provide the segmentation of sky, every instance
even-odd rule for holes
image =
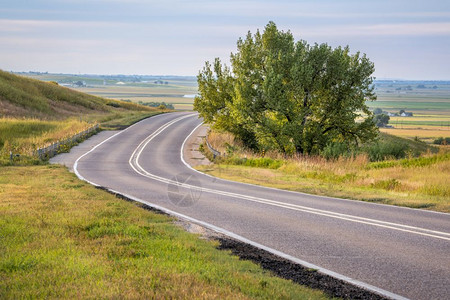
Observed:
[[[450,0],[376,0],[317,0],[313,1],[293,0],[230,0],[226,1],[206,0],[29,0],[0,0],[0,69],[8,71],[32,71],[80,74],[179,75],[196,76],[206,62],[218,57],[229,65],[230,52],[236,53],[236,41],[250,31],[263,30],[269,21],[275,22],[279,30],[291,31],[296,40],[305,40],[310,44],[326,43],[334,47],[349,45],[351,51],[365,53],[375,64],[375,76],[379,79],[388,78],[418,80],[450,80]]]

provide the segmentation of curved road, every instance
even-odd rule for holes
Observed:
[[[227,181],[204,175],[187,166],[181,154],[185,140],[201,122],[196,115],[189,113],[170,113],[146,119],[109,138],[79,158],[73,167],[78,176],[94,184],[103,186],[154,206],[206,223],[270,249],[279,254],[310,266],[318,266],[319,270],[349,280],[353,280],[393,298],[430,299],[444,299],[450,296],[450,215],[441,213],[296,193]]]

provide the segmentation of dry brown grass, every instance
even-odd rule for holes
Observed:
[[[27,154],[30,155],[37,148],[46,146],[49,144],[58,140],[63,140],[72,136],[79,132],[80,132],[94,125],[78,119],[70,119],[63,121],[43,121],[34,119],[0,118],[0,153],[7,154],[11,151],[15,153]]]

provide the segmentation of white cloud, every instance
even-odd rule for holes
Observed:
[[[413,23],[391,24],[386,24],[364,25],[360,26],[356,25],[344,25],[315,27],[310,27],[292,28],[292,32],[295,33],[300,32],[302,36],[313,37],[349,37],[396,36],[446,36],[450,35],[450,22],[441,22],[439,23]]]
[[[54,20],[43,20],[21,19],[0,19],[0,31],[21,32],[30,30],[55,28],[63,30],[69,28],[86,28],[99,27],[108,28],[114,26],[126,26],[126,23],[114,22],[83,21],[76,21]]]

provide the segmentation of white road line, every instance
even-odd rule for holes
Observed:
[[[259,203],[317,215],[359,223],[394,230],[420,235],[445,240],[450,241],[450,233],[442,232],[418,227],[384,221],[345,214],[298,205],[257,197],[212,189],[205,188],[175,181],[170,179],[158,176],[147,171],[140,165],[139,160],[144,149],[154,138],[171,125],[190,116],[185,116],[171,121],[162,126],[142,141],[130,156],[129,163],[135,172],[143,176],[163,183],[176,185],[179,187],[230,197]]]

